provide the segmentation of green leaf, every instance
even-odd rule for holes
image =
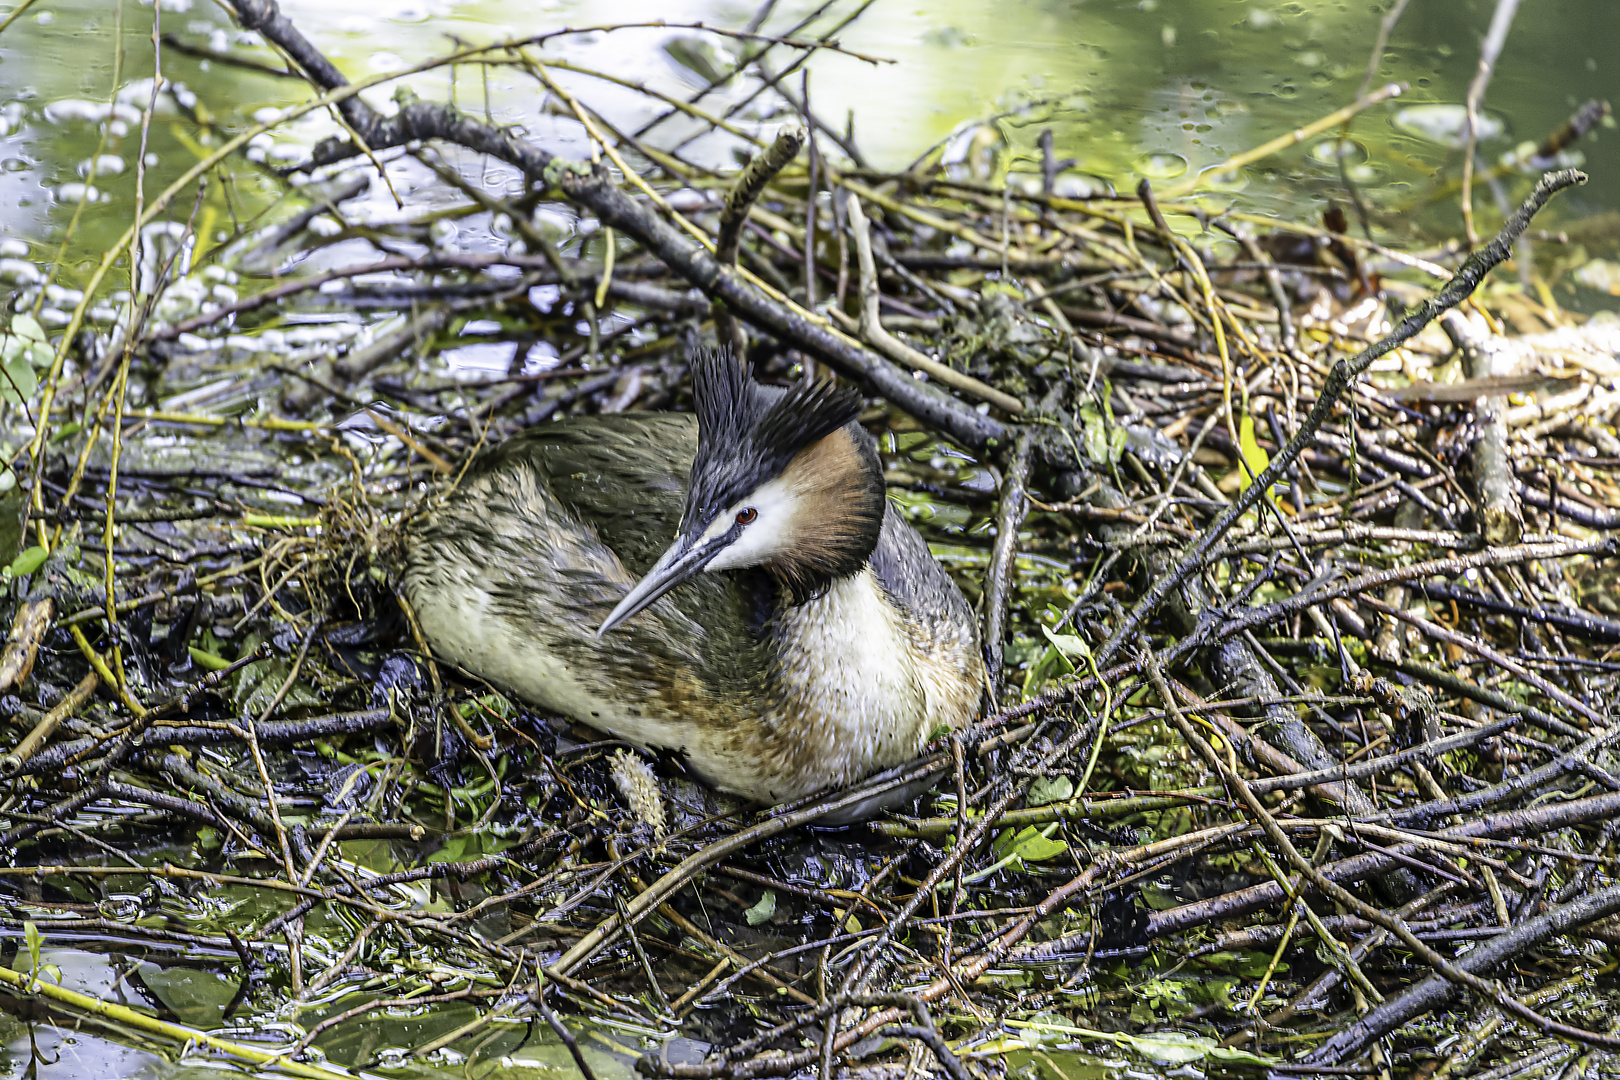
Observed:
[[[12,578],[21,577],[32,573],[42,565],[50,553],[43,546],[33,546],[21,552],[14,560],[6,570],[6,575]]]
[[[1069,851],[1066,843],[1049,839],[1039,827],[1032,825],[1016,832],[1010,829],[1004,831],[997,837],[992,849],[998,861],[1010,856],[1024,862],[1038,862],[1053,858]],[[1057,829],[1054,825],[1046,827],[1053,832]]]
[[[1157,1061],[1168,1064],[1179,1064],[1199,1060],[1212,1056],[1214,1051],[1220,1049],[1215,1039],[1205,1036],[1196,1036],[1175,1032],[1161,1032],[1129,1037],[1128,1041],[1121,1040],[1121,1044]]]
[[[231,662],[216,654],[193,646],[188,646],[188,651],[193,661],[201,667],[211,671],[217,671],[229,667]]]
[[[1084,658],[1090,655],[1090,647],[1084,639],[1073,635],[1061,635],[1055,634],[1048,628],[1043,625],[1041,629],[1048,641],[1064,656],[1070,658]]]
[[[988,279],[981,284],[981,294],[985,299],[995,295],[1004,295],[1021,302],[1025,297],[1024,291],[1012,282],[1002,279]]]
[[[1033,782],[1025,800],[1027,806],[1032,807],[1040,806],[1069,799],[1074,793],[1072,780],[1066,776],[1040,777]]]
[[[20,404],[30,398],[38,384],[38,379],[27,355],[22,354],[5,362],[0,383],[0,396],[13,403]]]
[[[24,505],[23,492],[13,483],[0,497],[0,564],[4,564],[9,558],[14,558],[24,543],[22,516]],[[14,474],[8,471],[3,475],[14,478]]]
[[[1245,412],[1240,421],[1239,433],[1242,456],[1247,468],[1240,467],[1240,489],[1246,491],[1270,463],[1269,455],[1258,443],[1255,431],[1255,423],[1252,415]],[[1274,488],[1268,488],[1266,494],[1268,499],[1274,498]]]
[[[142,964],[140,977],[144,986],[184,1023],[195,1027],[210,1028],[220,1023],[239,988],[242,972],[211,971],[177,965],[166,969],[154,964]]]
[[[926,432],[907,432],[903,433],[894,433],[895,450],[902,452],[908,452],[928,442],[931,436]],[[925,451],[929,447],[923,447]]]
[[[37,926],[31,921],[25,921],[24,929],[26,946],[30,957],[30,973],[36,978],[40,967],[43,938]]]
[[[1043,624],[1041,630],[1049,644],[1037,661],[1030,665],[1026,673],[1021,693],[1024,699],[1028,699],[1055,673],[1072,674],[1077,668],[1072,658],[1084,658],[1090,656],[1090,649],[1085,640],[1076,636],[1056,634]],[[1031,640],[1028,645],[1038,647],[1038,643]]]
[[[1054,672],[1073,674],[1076,666],[1055,647],[1047,646],[1037,661],[1029,666],[1021,689],[1022,700],[1028,700],[1047,682]]]
[[[707,40],[696,35],[671,38],[663,45],[666,55],[683,67],[710,83],[723,81],[730,66],[728,59]]]
[[[233,704],[239,715],[260,716],[275,699],[290,670],[289,662],[278,658],[252,662],[239,671],[232,696]],[[294,683],[279,705],[281,709],[289,711],[308,706],[320,706],[322,701],[301,678]],[[242,643],[241,655],[249,655],[259,644],[250,637]]]
[[[1157,1002],[1180,1001],[1185,1000],[1185,991],[1180,983],[1174,980],[1156,979],[1149,980],[1138,988],[1138,992],[1144,997]]]
[[[48,338],[40,324],[30,315],[26,313],[20,313],[13,318],[11,326],[11,333],[22,339],[38,343],[48,343]]]
[[[1086,454],[1096,465],[1107,465],[1117,461],[1124,448],[1126,432],[1112,423],[1095,405],[1088,402],[1081,406],[1080,413]]]
[[[1133,1035],[1122,1032],[1106,1032],[1062,1024],[1046,1023],[1038,1024],[1010,1019],[1004,1022],[1014,1028],[1028,1028],[1109,1041],[1165,1064],[1180,1064],[1200,1060],[1210,1060],[1257,1065],[1275,1065],[1277,1059],[1219,1045],[1215,1038],[1174,1032]]]
[[[774,916],[776,908],[776,895],[773,890],[766,889],[758,902],[752,907],[745,911],[745,918],[749,926],[758,926],[768,921]]]

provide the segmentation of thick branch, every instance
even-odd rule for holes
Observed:
[[[1523,532],[1522,516],[1517,496],[1517,484],[1508,450],[1508,431],[1505,419],[1506,399],[1502,394],[1487,394],[1477,399],[1474,408],[1477,435],[1471,449],[1476,497],[1479,503],[1480,529],[1487,543],[1493,546],[1517,544]],[[1480,379],[1510,373],[1497,370],[1497,358],[1503,354],[1501,343],[1482,325],[1477,325],[1457,311],[1448,311],[1441,318],[1441,327],[1463,355],[1467,378]]]

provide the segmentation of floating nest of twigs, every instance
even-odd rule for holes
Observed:
[[[1048,139],[1043,182],[1026,189],[926,158],[901,175],[863,169],[826,131],[725,123],[753,164],[726,176],[616,131],[516,44],[455,57],[526,64],[600,158],[576,162],[437,103],[403,99],[395,117],[377,115],[265,0],[237,0],[236,11],[338,103],[347,130],[285,176],[295,210],[186,262],[191,176],[147,204],[139,262],[151,269],[132,335],[85,322],[101,279],[88,285],[65,331],[45,333],[21,292],[5,340],[16,461],[4,493],[16,626],[0,666],[5,717],[6,993],[128,1040],[315,1077],[358,1072],[524,1075],[536,1067],[673,1077],[1115,1075],[1128,1068],[1454,1075],[1586,1069],[1614,1048],[1614,967],[1620,658],[1614,530],[1620,527],[1620,322],[1560,310],[1524,226],[1576,173],[1522,178],[1523,208],[1472,255],[1395,252],[1347,229],[1251,216],[1183,190],[1062,196]],[[764,810],[719,797],[662,763],[433,662],[392,591],[399,522],[493,441],[563,414],[686,407],[685,354],[697,342],[737,345],[765,381],[837,376],[865,389],[892,495],[980,609],[998,696],[977,725],[907,767],[793,806]],[[456,248],[426,219],[380,231],[345,206],[366,192],[366,154],[400,160],[448,188],[492,242]],[[870,825],[816,828],[838,806],[945,768],[940,787]],[[109,982],[75,984],[67,954],[110,957]],[[523,180],[515,198],[477,185],[486,161]],[[1486,277],[1516,242],[1519,280]]]

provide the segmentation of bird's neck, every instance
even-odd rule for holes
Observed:
[[[828,718],[828,722],[848,722],[861,739],[892,737],[918,723],[923,703],[916,689],[914,646],[901,613],[869,565],[833,580],[824,592],[804,602],[778,607],[766,630],[775,644],[781,686],[806,714]]]

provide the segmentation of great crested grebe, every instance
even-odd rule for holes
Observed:
[[[775,804],[846,784],[916,756],[935,731],[965,726],[977,709],[986,679],[973,612],[919,535],[889,506],[874,439],[855,421],[862,402],[855,390],[802,384],[787,390],[760,385],[723,349],[696,353],[690,365],[696,414],[633,413],[565,419],[529,430],[480,456],[452,495],[408,528],[403,589],[435,654],[525,699],[647,749],[673,752],[714,788]]]

